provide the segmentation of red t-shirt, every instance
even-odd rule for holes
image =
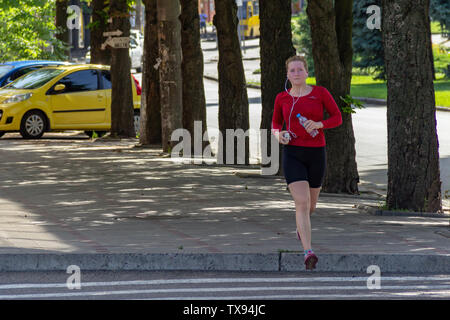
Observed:
[[[308,147],[322,147],[326,145],[323,129],[333,128],[341,125],[342,121],[341,113],[334,99],[326,88],[319,86],[312,86],[312,91],[307,95],[300,97],[294,97],[296,102],[292,111],[293,97],[285,91],[281,92],[276,96],[272,121],[272,131],[282,131],[283,123],[286,122],[286,130],[293,132],[298,137],[294,138],[291,134],[291,138],[289,145],[303,146]],[[322,129],[318,129],[319,133],[314,138],[309,134],[299,122],[297,115],[299,113],[307,119],[317,122],[321,121],[324,125]],[[327,120],[323,120],[324,108],[330,116]],[[289,125],[289,115],[290,117],[290,128]]]

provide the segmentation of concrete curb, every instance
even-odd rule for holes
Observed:
[[[33,254],[0,254],[0,271],[6,272],[33,271],[66,271],[68,266],[75,265],[79,267],[81,271],[111,271],[128,270],[151,271],[172,271],[176,270],[207,271],[305,271],[303,254],[290,252],[280,252],[278,253],[264,253],[220,254],[198,253],[177,254],[163,253],[128,253],[106,254],[65,254],[55,253]],[[319,254],[319,262],[315,271],[322,272],[366,272],[368,267],[372,265],[378,266],[382,272],[401,273],[448,273],[450,269],[450,255],[378,254]]]
[[[316,271],[337,272],[367,272],[367,268],[372,265],[378,266],[382,273],[388,272],[393,273],[448,273],[450,269],[450,256],[440,255],[389,254],[320,254]],[[281,254],[280,271],[298,271],[303,270],[303,255],[297,254]]]
[[[387,104],[387,100],[381,99],[370,98],[362,97],[354,97],[354,98],[363,102],[379,105],[384,106],[388,105]],[[450,112],[450,108],[446,107],[438,106],[436,106],[436,110]]]
[[[387,216],[410,217],[416,217],[439,218],[450,218],[450,215],[443,213],[424,212],[404,211],[398,211],[382,210],[372,206],[357,204],[356,207],[357,208],[375,216]]]

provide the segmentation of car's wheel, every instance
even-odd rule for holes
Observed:
[[[141,110],[138,109],[134,110],[134,126],[136,135],[137,137],[140,133],[140,111]]]
[[[41,138],[45,131],[46,130],[47,122],[45,115],[41,111],[33,110],[26,113],[21,120],[20,133],[24,139],[36,139]]]
[[[4,132],[0,131],[0,138],[7,132]]]
[[[87,136],[88,134],[89,138],[92,138],[94,136],[94,132],[97,136],[98,137],[103,137],[107,132],[107,131],[84,131]]]

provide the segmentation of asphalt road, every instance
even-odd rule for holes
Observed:
[[[191,300],[235,300],[242,304],[242,300],[297,300],[322,299],[331,300],[427,299],[450,299],[450,275],[412,274],[377,274],[374,269],[367,273],[356,274],[352,273],[282,272],[207,272],[177,271],[139,272],[127,271],[105,272],[90,272],[73,269],[68,272],[5,272],[0,274],[0,300],[18,300],[53,299],[62,300],[130,300],[174,300],[178,301]],[[202,305],[199,301],[192,305]],[[186,306],[191,304],[187,301]]]

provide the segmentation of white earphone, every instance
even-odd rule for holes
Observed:
[[[292,138],[290,137],[297,138],[296,134],[290,130],[290,122],[293,109],[296,103],[297,103],[301,96],[299,96],[296,98],[289,92],[287,88],[287,84],[289,80],[290,79],[286,78],[285,85],[285,91],[292,97],[293,101],[291,109],[289,116],[288,122],[288,126],[287,130],[290,136],[289,135],[289,140]]]

